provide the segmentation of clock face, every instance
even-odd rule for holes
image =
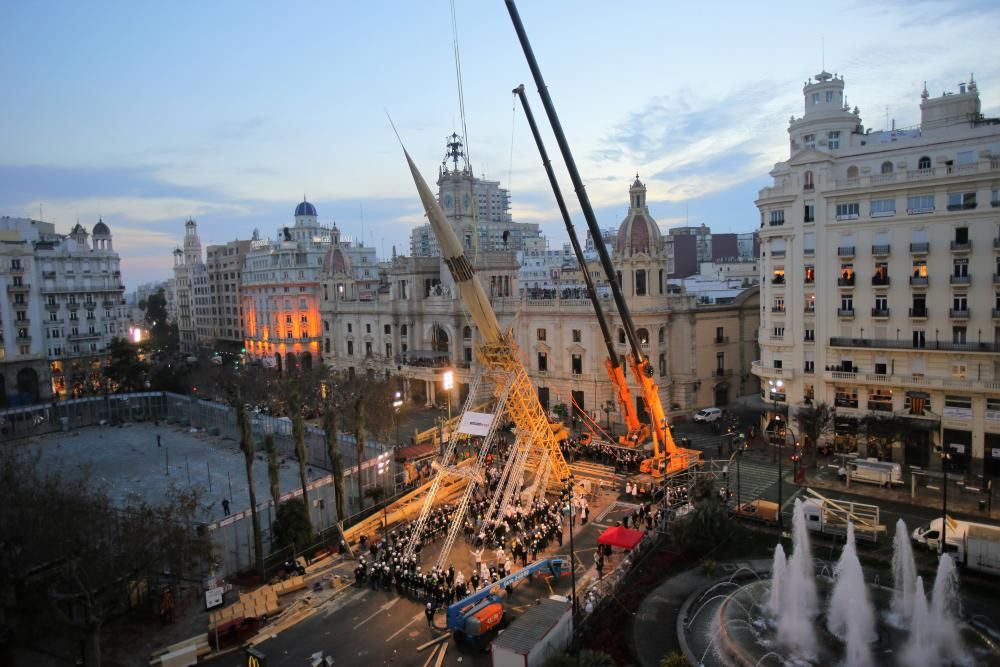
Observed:
[[[470,199],[468,194],[463,194],[462,199],[462,205],[463,209],[468,209],[469,207]]]
[[[445,208],[448,209],[452,208],[453,202],[453,198],[450,193],[446,193],[443,198],[443,203]]]

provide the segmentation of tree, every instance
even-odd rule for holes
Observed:
[[[293,498],[281,504],[278,508],[273,528],[275,550],[290,546],[295,553],[312,544],[314,537],[307,507],[301,498]]]
[[[236,413],[237,423],[240,434],[240,448],[244,456],[254,539],[254,569],[259,573],[263,573],[263,542],[257,506],[253,474],[253,463],[255,456],[255,450],[249,413],[243,401],[238,387],[232,386],[229,393],[229,401]]]
[[[155,293],[149,296],[145,308],[145,322],[150,332],[149,346],[162,352],[173,353],[177,350],[179,338],[176,325],[169,322],[166,307],[166,299],[165,292],[162,288]]]
[[[126,339],[114,337],[109,344],[108,349],[109,360],[108,364],[104,369],[104,374],[115,391],[142,391],[145,387],[145,379],[149,369],[147,364],[139,360],[136,346]]]
[[[298,465],[300,481],[302,490],[302,498],[306,508],[309,508],[308,489],[307,462],[308,453],[305,444],[305,428],[301,398],[297,390],[293,389],[288,393],[287,404],[288,412],[292,422],[292,432],[295,452]],[[307,520],[311,521],[307,510]]]
[[[324,412],[323,425],[327,453],[330,463],[333,480],[337,515],[341,521],[345,518],[344,511],[344,476],[343,459],[338,442],[337,417],[337,410],[334,406],[332,396],[328,401]]]
[[[670,524],[670,532],[674,542],[695,552],[707,552],[726,541],[731,531],[732,523],[727,511],[715,488],[715,480],[703,475],[691,486],[690,497],[694,510]]]
[[[684,654],[678,651],[675,651],[663,657],[659,663],[659,667],[690,667],[690,664]]]
[[[606,653],[588,649],[584,649],[579,652],[578,656],[574,657],[566,653],[556,655],[552,656],[543,663],[543,667],[615,667],[615,661]]]
[[[358,472],[357,476],[357,480],[359,504],[359,510],[363,509],[364,505],[362,493],[362,479],[361,468],[364,456],[365,440],[365,402],[363,394],[359,394],[355,400],[354,409],[354,424],[357,453]]]
[[[832,433],[834,429],[835,408],[823,400],[813,405],[798,409],[795,416],[800,435],[803,439],[802,446],[806,453],[811,452],[814,467],[817,459],[817,449],[820,439]]]
[[[869,457],[875,455],[883,459],[892,459],[892,448],[895,443],[901,441],[909,431],[910,426],[905,419],[895,416],[888,416],[866,415],[861,421],[860,430],[865,433],[868,452]]]
[[[86,634],[88,664],[101,666],[103,659],[102,637],[105,626],[117,616],[127,613],[143,597],[163,584],[174,585],[185,579],[200,577],[212,557],[212,545],[208,534],[195,528],[202,500],[199,491],[170,489],[166,501],[154,505],[137,496],[130,496],[123,506],[114,502],[104,487],[94,482],[87,472],[71,477],[50,463],[40,466],[38,458],[9,448],[0,452],[0,521],[4,538],[0,546],[0,587],[14,598],[6,600],[7,622],[15,628],[14,635],[27,636],[36,626],[51,632],[51,618]]]
[[[264,438],[264,443],[267,459],[267,465],[270,493],[276,513],[280,503],[280,467],[278,451],[275,445],[273,434],[266,434]]]

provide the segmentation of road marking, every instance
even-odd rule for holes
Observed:
[[[396,604],[401,598],[396,597],[391,600],[382,606],[368,617],[363,620],[353,627],[355,630],[376,616],[382,611],[386,611]]]
[[[385,642],[388,643],[408,627],[415,622],[419,620],[424,616],[424,612],[419,612],[405,625],[400,628],[386,639]]]

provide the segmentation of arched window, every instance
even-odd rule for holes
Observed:
[[[924,156],[919,159],[918,164],[918,169],[923,170],[931,168],[931,160],[928,156]]]
[[[472,331],[470,326],[465,326],[463,330],[463,339],[466,340],[470,340],[472,335]]]
[[[649,344],[649,334],[647,329],[643,328],[639,328],[636,332],[636,335],[638,339],[640,344]]]
[[[858,178],[859,172],[858,167],[853,165],[847,168],[847,178],[851,179],[852,178]]]
[[[805,190],[810,190],[814,189],[814,179],[812,171],[806,171],[803,175],[803,186]]]
[[[665,341],[665,327],[661,327],[659,328],[658,337],[658,342],[660,343],[664,343]]]
[[[884,161],[881,166],[881,174],[893,174],[893,165],[891,161]]]

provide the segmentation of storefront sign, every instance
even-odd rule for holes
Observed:
[[[464,412],[458,428],[459,433],[478,436],[484,436],[488,434],[493,419],[493,415],[489,413]]]
[[[222,606],[225,589],[222,587],[217,587],[207,590],[205,593],[205,597],[206,609],[209,610],[217,607]]]

